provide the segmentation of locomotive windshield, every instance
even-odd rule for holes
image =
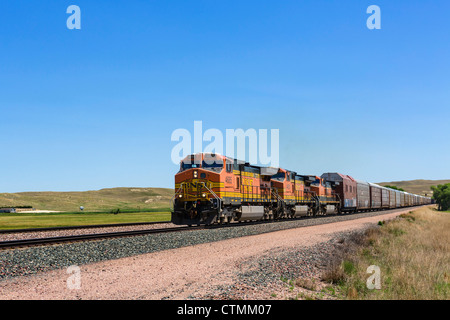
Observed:
[[[205,169],[214,171],[219,172],[223,169],[223,161],[219,160],[217,160],[213,162],[207,162],[203,161],[202,164],[202,168]]]
[[[285,180],[285,174],[284,172],[280,172],[276,174],[277,175],[272,176],[272,179],[279,181],[281,181],[281,182]]]
[[[199,168],[200,166],[200,164],[196,163],[188,163],[182,162],[181,167],[181,171],[182,171],[193,168]]]

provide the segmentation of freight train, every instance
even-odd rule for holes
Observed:
[[[171,220],[175,224],[192,225],[229,223],[234,221],[273,220],[299,217],[350,213],[381,210],[430,204],[430,198],[383,187],[375,184],[357,180],[348,175],[337,173],[325,173],[320,176],[300,174],[294,171],[278,168],[258,166],[217,154],[209,153],[198,153],[185,157],[180,164],[180,170],[175,176],[175,190]]]

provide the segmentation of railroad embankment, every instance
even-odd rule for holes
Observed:
[[[444,299],[449,300],[450,294],[450,212],[438,212],[432,207],[423,207],[404,214],[393,220],[385,222],[380,220],[377,227],[368,228],[364,233],[347,239],[336,253],[335,258],[323,276],[324,280],[333,284],[337,297],[353,299]]]

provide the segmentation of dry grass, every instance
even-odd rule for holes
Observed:
[[[338,291],[343,297],[351,299],[450,299],[450,213],[436,211],[431,208],[421,208],[392,221],[381,223],[379,227],[367,230],[364,235],[357,235],[355,239],[346,240],[347,249],[337,252],[337,259],[330,266],[328,270],[324,275],[324,280],[337,285]],[[381,289],[369,290],[365,284],[370,275],[365,272],[370,265],[380,266]]]

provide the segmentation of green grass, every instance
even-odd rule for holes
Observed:
[[[154,212],[133,212],[114,214],[107,212],[82,212],[60,213],[26,213],[4,214],[0,214],[0,230],[9,229],[44,228],[47,227],[59,227],[83,225],[108,224],[144,222],[170,221],[170,212],[168,211]]]

